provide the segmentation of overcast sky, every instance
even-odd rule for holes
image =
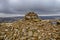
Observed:
[[[31,11],[33,11],[39,14],[40,15],[44,15],[49,16],[51,15],[55,16],[53,15],[57,16],[55,15],[60,16],[60,0],[0,0],[0,17],[4,17],[8,16],[6,17],[10,16],[14,16],[15,15],[16,16],[23,15],[28,12]],[[47,14],[48,14],[49,15],[47,15]]]

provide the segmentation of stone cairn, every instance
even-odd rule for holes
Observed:
[[[38,19],[38,15],[37,14],[33,12],[29,12],[29,13],[25,15],[25,19],[28,20]]]
[[[60,25],[53,25],[50,20],[43,20],[39,19],[38,15],[37,14],[33,12],[28,12],[30,13],[26,14],[24,18],[17,21],[10,23],[5,24],[7,23],[0,23],[0,40],[60,40]]]

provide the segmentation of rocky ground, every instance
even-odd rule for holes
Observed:
[[[38,18],[38,15],[33,12],[29,12],[29,13],[25,15],[25,17],[17,21],[10,23],[0,23],[0,40],[60,40],[60,20],[43,20]]]

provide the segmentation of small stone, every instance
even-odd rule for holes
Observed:
[[[14,34],[15,37],[17,34]]]
[[[39,32],[40,32],[40,30],[36,30]]]
[[[27,39],[26,38],[26,37],[21,37],[21,40]]]
[[[22,32],[26,32],[26,29],[22,29]]]
[[[32,31],[28,31],[28,36],[32,36],[33,34],[33,32]]]
[[[8,29],[5,29],[5,31],[8,31]]]
[[[38,33],[34,32],[33,36],[38,36]]]
[[[38,39],[42,38],[40,37],[42,36],[38,36]]]
[[[16,31],[18,31],[18,29],[13,29]]]
[[[51,33],[47,33],[50,35],[51,35]]]

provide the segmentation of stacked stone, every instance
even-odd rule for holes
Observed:
[[[43,20],[39,19],[37,14],[33,12],[30,12],[27,14],[26,15],[24,18],[24,19],[16,21],[11,24],[11,26],[9,25],[8,27],[7,24],[1,25],[0,26],[0,40],[60,40],[60,27],[57,25],[52,25],[50,21],[51,20]]]

